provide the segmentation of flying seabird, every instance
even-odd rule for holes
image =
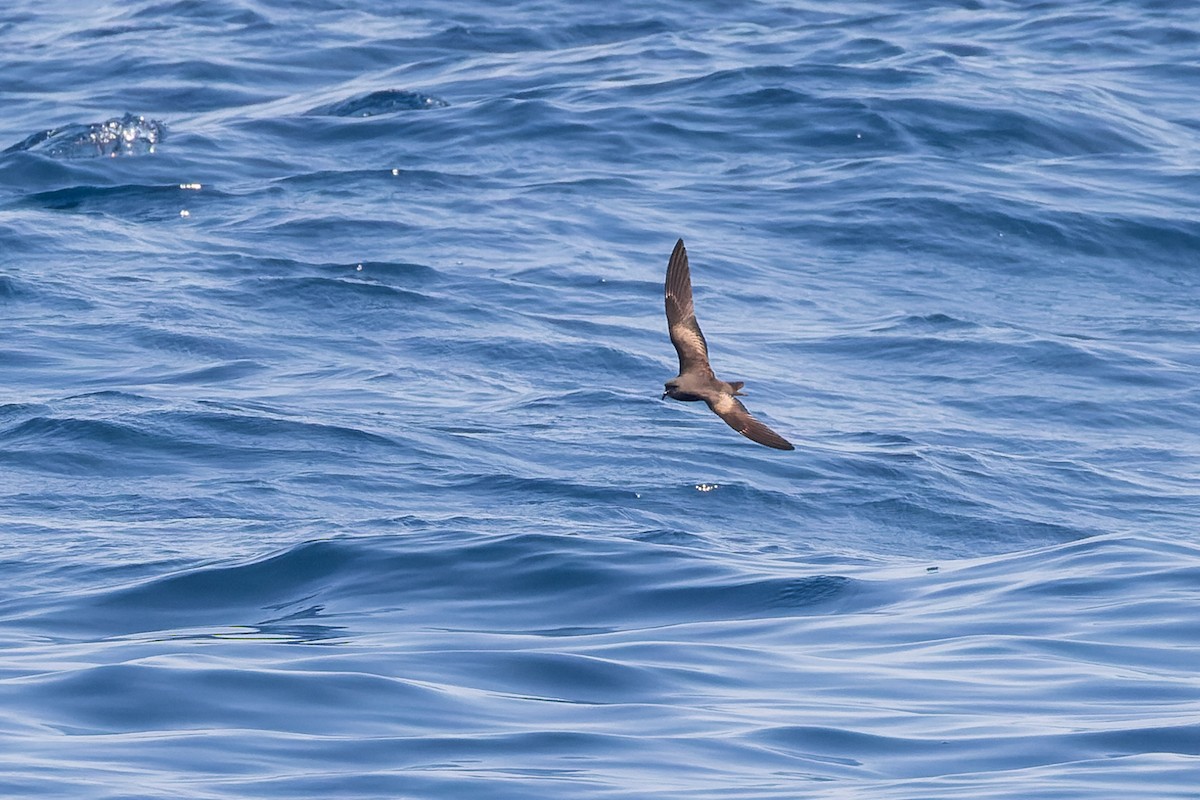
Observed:
[[[679,358],[679,375],[666,382],[663,396],[682,401],[702,401],[732,428],[757,443],[780,450],[794,450],[794,446],[767,426],[753,417],[737,398],[745,382],[725,382],[716,378],[709,362],[706,342],[695,316],[687,254],[683,239],[678,239],[669,261],[665,284],[665,305],[669,334]]]

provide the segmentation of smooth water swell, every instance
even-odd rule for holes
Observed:
[[[1200,750],[1194,614],[1171,596],[1194,597],[1200,562],[1197,549],[1154,540],[1107,537],[937,569],[860,567],[840,576],[792,561],[713,559],[687,547],[557,536],[487,537],[463,533],[453,546],[440,534],[414,533],[303,543],[264,560],[195,569],[55,601],[8,630],[35,628],[59,642],[49,665],[43,644],[10,647],[4,683],[4,729],[22,735],[5,757],[14,791],[45,787],[44,763],[59,762],[56,781],[77,780],[103,764],[114,797],[137,786],[265,796],[340,786],[350,792],[497,792],[499,796],[554,796],[571,785],[589,794],[635,797],[652,785],[657,796],[842,796],[849,788],[886,796],[1040,796],[1048,782],[1070,791],[1107,791],[1147,774],[1182,774]],[[185,774],[178,772],[180,747],[189,752]],[[1160,796],[1187,796],[1162,785]]]

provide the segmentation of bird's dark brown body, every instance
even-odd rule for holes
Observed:
[[[794,450],[793,446],[781,436],[753,417],[736,397],[742,393],[743,382],[726,382],[716,378],[709,363],[707,344],[695,317],[687,252],[682,239],[675,246],[668,265],[664,294],[669,334],[679,358],[679,375],[666,382],[663,396],[683,401],[703,401],[732,428],[755,442],[780,450]]]

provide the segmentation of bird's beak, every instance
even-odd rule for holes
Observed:
[[[668,394],[664,392],[661,397],[660,399],[666,399],[668,396]]]

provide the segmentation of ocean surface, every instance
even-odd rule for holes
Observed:
[[[684,800],[1014,798],[1198,798],[1200,791],[1200,3],[1195,0],[863,2],[368,2],[364,0],[11,0],[0,18],[0,797],[87,800],[314,798],[659,798]],[[677,366],[662,314],[665,265],[677,237],[689,246],[697,310],[718,376],[747,381],[747,407],[797,446],[781,453],[743,439],[702,406],[659,399]]]

